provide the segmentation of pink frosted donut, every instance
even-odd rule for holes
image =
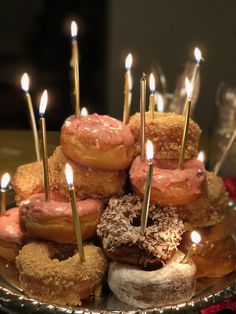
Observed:
[[[75,235],[72,211],[70,202],[65,202],[51,199],[49,202],[45,202],[45,194],[35,194],[30,197],[19,205],[19,213],[20,227],[23,232],[35,238],[44,239],[61,243],[71,243],[76,241]],[[77,201],[77,207],[80,220],[82,239],[85,240],[90,238],[96,235],[96,231],[97,223],[101,213],[102,207],[102,201],[95,199],[88,199],[81,201]]]
[[[198,198],[202,192],[202,186],[205,179],[205,170],[202,162],[195,158],[190,160],[185,160],[182,170],[178,169],[178,160],[168,160],[154,159],[153,162],[154,166],[153,171],[153,176],[151,194],[151,202],[161,204],[178,206],[188,204]],[[147,167],[148,163],[147,160],[141,161],[139,155],[132,164],[130,171],[130,175],[131,185],[134,192],[143,197],[143,191],[146,178]]]
[[[25,239],[20,229],[19,222],[19,208],[15,207],[8,210],[1,216],[0,217],[0,257],[1,257],[10,262],[11,262],[15,261],[15,257],[17,256],[19,251],[23,245],[25,240]]]
[[[75,116],[68,117],[62,127],[61,136],[61,143],[63,152],[71,159],[85,166],[95,168],[110,170],[121,170],[127,168],[133,160],[134,150],[134,138],[128,126],[123,124],[122,122],[105,115],[92,114],[87,116],[80,116],[79,118],[75,118]]]

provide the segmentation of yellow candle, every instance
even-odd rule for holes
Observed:
[[[22,74],[21,83],[22,88],[25,92],[25,96],[28,107],[30,118],[31,126],[33,133],[35,149],[36,157],[37,161],[40,161],[40,153],[38,136],[37,129],[36,125],[34,112],[32,103],[31,96],[29,92],[29,77],[27,73]]]
[[[190,114],[191,105],[192,89],[192,85],[189,81],[188,78],[186,78],[185,83],[186,92],[187,94],[186,109],[184,123],[184,128],[181,145],[179,163],[179,169],[181,169],[183,168],[184,156],[185,151],[188,138],[188,130]]]
[[[48,164],[47,144],[46,129],[46,125],[44,116],[47,104],[48,98],[47,90],[45,90],[42,95],[41,98],[39,110],[40,117],[39,122],[40,127],[41,131],[42,150],[43,162],[44,183],[45,197],[45,201],[50,201],[49,179]]]
[[[77,25],[75,21],[72,21],[71,25],[72,49],[71,66],[72,64],[74,75],[74,85],[75,105],[75,116],[78,117],[80,113],[80,92],[79,73],[79,51],[77,39],[77,35],[78,29]]]
[[[155,79],[153,73],[151,73],[149,79],[150,96],[149,97],[149,108],[150,118],[153,119],[154,117],[155,103],[155,99],[154,95],[155,91]]]
[[[82,239],[81,234],[80,222],[77,208],[75,194],[73,183],[73,172],[71,166],[67,163],[65,167],[65,173],[68,186],[68,190],[70,198],[71,205],[73,216],[74,223],[76,236],[77,243],[78,249],[80,256],[81,261],[84,262],[85,262],[85,257],[84,252]]]
[[[146,146],[146,157],[148,161],[148,166],[145,184],[144,191],[144,197],[142,209],[141,218],[141,224],[140,233],[143,234],[144,234],[146,228],[148,215],[150,200],[151,188],[152,184],[153,168],[153,161],[152,163],[153,155],[153,145],[151,141],[149,140],[148,139]]]
[[[192,231],[191,236],[192,242],[193,242],[191,246],[189,248],[183,260],[182,259],[182,263],[189,263],[191,259],[191,257],[194,252],[199,244],[201,240],[201,237],[199,233],[195,231]]]
[[[131,102],[132,98],[132,79],[130,70],[132,65],[132,56],[130,52],[126,58],[125,64],[126,70],[125,76],[124,93],[124,99],[123,118],[123,123],[126,124],[129,122],[129,118]]]
[[[2,176],[1,181],[1,210],[0,214],[3,215],[6,210],[6,189],[10,181],[10,175],[7,173],[6,173]]]
[[[144,72],[140,81],[140,157],[142,161],[145,157],[145,121],[146,103],[146,76]]]

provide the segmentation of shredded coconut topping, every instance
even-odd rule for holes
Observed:
[[[140,234],[140,226],[135,226],[135,220],[140,219],[142,207],[142,200],[136,195],[129,194],[119,198],[114,197],[110,199],[107,208],[103,213],[97,228],[97,233],[101,238],[104,249],[112,251],[123,246],[137,246],[140,250],[145,252],[147,256],[154,257],[166,260],[171,257],[171,252],[179,245],[184,229],[184,225],[176,213],[176,208],[160,205],[150,205],[149,209],[148,220],[150,222],[145,230],[144,236]]]

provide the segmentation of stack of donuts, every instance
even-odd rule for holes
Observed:
[[[221,179],[205,171],[203,163],[197,159],[200,128],[194,121],[190,120],[183,169],[178,169],[181,141],[184,125],[184,117],[173,113],[155,113],[153,119],[146,112],[145,137],[154,144],[153,174],[151,194],[147,225],[144,234],[140,233],[140,218],[143,204],[144,190],[148,161],[140,158],[140,117],[139,112],[132,116],[128,125],[110,117],[94,114],[76,117],[71,116],[66,119],[61,130],[61,144],[49,159],[50,201],[45,200],[43,181],[42,162],[19,166],[13,180],[18,208],[10,209],[0,217],[0,256],[10,262],[15,262],[20,274],[19,279],[24,292],[30,297],[46,302],[62,305],[80,305],[83,300],[98,294],[108,265],[108,285],[119,300],[133,306],[143,308],[163,306],[189,301],[195,293],[196,277],[208,276],[213,277],[222,276],[232,271],[236,264],[233,254],[235,247],[229,233],[223,224],[223,209],[227,203],[227,195]],[[73,168],[75,193],[86,261],[82,262],[76,248],[75,230],[64,170],[66,162]],[[198,230],[202,237],[202,245],[187,263],[182,262],[190,244],[189,233],[193,229]],[[223,270],[218,267],[209,270],[210,261],[217,263],[217,256],[222,255],[228,262],[228,255],[233,256]],[[100,247],[91,243],[97,235],[100,239]],[[223,254],[223,241],[227,241],[227,254]]]

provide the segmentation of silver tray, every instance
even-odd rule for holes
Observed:
[[[203,308],[210,305],[218,302],[226,298],[236,295],[236,271],[230,274],[221,278],[213,279],[202,278],[197,281],[197,291],[191,301],[173,306],[166,306],[162,308],[152,308],[144,310],[138,309],[127,305],[119,301],[106,286],[103,289],[101,298],[84,302],[82,307],[61,307],[48,304],[37,301],[37,300],[28,298],[23,292],[18,281],[18,273],[15,267],[0,260],[0,309],[12,314],[17,313],[41,313],[45,314],[50,313],[55,313],[88,314],[92,313],[97,314],[101,313],[106,314],[112,313],[113,314],[126,314],[138,314],[173,313],[177,311],[180,313],[199,313],[199,309]],[[234,238],[236,234],[236,223],[232,226],[232,222],[236,222],[236,204],[230,201],[226,216],[226,223],[232,233]]]

